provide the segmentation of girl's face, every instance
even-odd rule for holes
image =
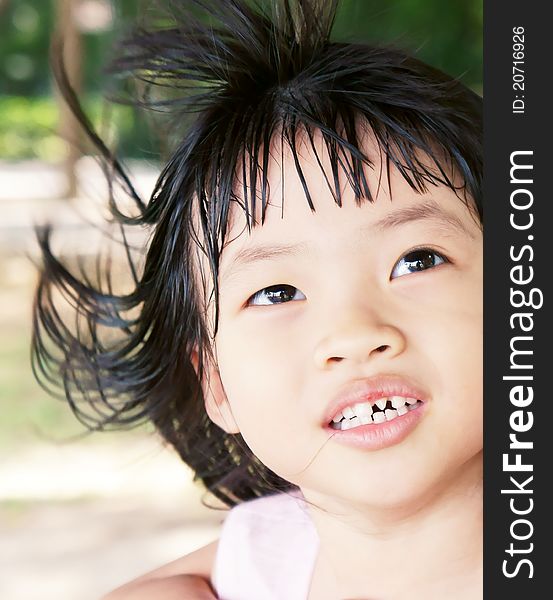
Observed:
[[[220,321],[215,343],[218,371],[214,370],[206,404],[211,417],[229,432],[240,432],[256,456],[278,475],[308,491],[378,506],[398,506],[436,491],[482,457],[482,234],[471,213],[449,188],[429,186],[427,194],[417,195],[393,167],[390,173],[391,199],[384,168],[366,169],[376,202],[356,206],[350,186],[343,184],[343,207],[336,206],[314,154],[302,152],[302,166],[317,212],[311,213],[290,153],[284,159],[284,190],[279,166],[275,164],[269,174],[271,201],[264,225],[247,232],[242,212],[236,211],[220,266]],[[355,448],[339,442],[324,427],[330,403],[352,383],[376,376],[395,376],[421,389],[426,399],[421,419],[404,439],[380,449]],[[425,260],[417,271],[415,250],[423,248]],[[379,156],[374,144],[369,156]]]

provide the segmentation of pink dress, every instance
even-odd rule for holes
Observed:
[[[231,510],[224,522],[215,560],[212,581],[220,600],[306,600],[308,594],[319,543],[317,534],[304,501],[299,491],[287,494],[281,493],[242,503]]]

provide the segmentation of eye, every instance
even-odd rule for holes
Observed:
[[[435,251],[429,248],[421,248],[412,250],[402,257],[395,265],[391,275],[391,279],[416,272],[433,268],[444,263],[450,262],[446,257]]]
[[[263,289],[257,292],[248,299],[247,305],[255,305],[259,306],[286,303],[295,300],[305,300],[306,298],[302,292],[293,286],[285,284],[277,284]]]

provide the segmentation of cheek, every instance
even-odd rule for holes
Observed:
[[[234,335],[229,331],[222,331],[217,340],[217,358],[222,380],[231,406],[236,417],[246,423],[252,419],[272,419],[278,407],[274,399],[280,396],[286,380],[285,373],[289,374],[288,369],[290,358],[285,347],[273,338],[263,335],[252,336],[242,331],[240,335]],[[260,423],[261,428],[266,423]]]
[[[454,301],[450,298],[449,310],[443,310],[432,339],[427,339],[426,355],[433,354],[431,359],[438,384],[435,389],[437,401],[432,408],[440,425],[436,430],[436,451],[442,452],[449,447],[452,452],[468,458],[481,449],[483,442],[483,319],[481,299],[474,293],[460,293]]]
[[[435,356],[443,371],[452,381],[460,381],[467,386],[474,382],[480,384],[480,379],[476,375],[482,372],[483,350],[483,324],[481,312],[474,312],[461,307],[455,312],[449,312],[449,316],[441,321],[440,327],[436,329],[434,341],[432,345]]]
[[[300,365],[305,365],[307,348],[303,346],[291,323],[277,320],[253,320],[246,325],[235,327],[221,327],[217,340],[217,354],[220,370],[226,374],[225,385],[237,393],[233,393],[231,400],[235,400],[237,406],[264,395],[280,396],[282,402],[291,402],[285,399],[296,386],[302,385],[297,376],[304,372]],[[285,389],[290,391],[284,395]]]
[[[303,470],[317,451],[321,442],[312,429],[306,426],[307,413],[300,406],[304,384],[305,370],[300,366],[305,362],[304,349],[296,345],[290,348],[290,337],[274,334],[269,337],[268,333],[246,336],[242,328],[240,336],[231,334],[230,329],[223,329],[218,336],[217,349],[219,370],[233,415],[244,439],[256,456],[268,467],[285,479],[295,483],[297,474]]]
[[[450,371],[465,371],[464,366],[477,365],[481,367],[483,343],[483,303],[481,274],[477,273],[460,285],[455,281],[448,282],[448,285],[438,286],[432,290],[427,299],[420,304],[425,308],[418,316],[417,339],[424,340],[424,344],[428,350],[433,352]]]
[[[428,375],[434,382],[434,393],[444,401],[434,406],[437,411],[447,411],[465,426],[471,419],[476,429],[480,429],[482,420],[483,384],[483,311],[481,278],[476,276],[462,286],[454,285],[437,289],[435,296],[424,305],[424,311],[419,312],[414,319],[410,337],[414,357],[423,357],[429,367]]]

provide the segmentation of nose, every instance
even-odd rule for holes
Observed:
[[[322,370],[332,369],[336,363],[345,362],[360,364],[376,360],[379,356],[383,359],[390,359],[402,353],[406,345],[405,337],[402,331],[396,326],[379,319],[373,315],[367,314],[359,314],[355,315],[350,313],[348,318],[319,340],[314,350],[314,360],[317,367]]]

